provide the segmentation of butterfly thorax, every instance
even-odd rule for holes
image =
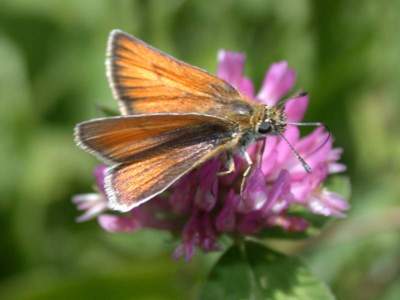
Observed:
[[[278,135],[283,133],[285,131],[287,123],[287,117],[282,107],[275,107],[265,106],[264,109],[264,117],[258,128],[258,132],[264,134]]]
[[[286,127],[286,115],[282,109],[278,107],[273,107],[265,105],[257,104],[259,105],[253,105],[251,113],[247,122],[242,123],[241,130],[242,134],[240,139],[239,144],[242,148],[245,148],[253,142],[258,139],[262,139],[269,135],[278,135],[283,133]]]

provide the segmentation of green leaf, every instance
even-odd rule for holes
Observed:
[[[212,270],[202,290],[201,299],[251,299],[292,300],[334,299],[334,297],[326,285],[313,275],[309,270],[298,258],[285,256],[255,242],[246,242],[240,246],[234,245],[222,256]]]

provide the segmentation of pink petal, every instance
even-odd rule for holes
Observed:
[[[81,223],[79,222],[84,222],[94,218],[104,211],[105,209],[105,207],[98,205],[89,209],[83,214],[77,218],[76,217],[76,222]]]
[[[324,145],[322,144],[326,141],[327,135],[325,135],[316,143],[316,147],[310,151],[306,152],[307,153],[302,152],[302,155],[307,158],[306,159],[307,162],[311,168],[312,169],[316,168],[321,164],[325,166],[327,166],[329,161],[328,160],[329,153],[332,146],[332,141],[330,138]]]
[[[280,215],[275,215],[268,218],[267,223],[270,226],[278,226],[283,228],[284,230],[292,232],[300,232],[304,231],[309,227],[309,223],[304,219],[299,217]]]
[[[242,93],[250,98],[254,98],[254,88],[251,80],[244,76],[243,72],[245,60],[245,55],[241,53],[222,50],[220,50],[218,54],[218,63],[217,76],[220,78],[225,80]]]
[[[222,176],[219,177],[218,180],[221,185],[228,186],[228,187],[232,185],[233,183],[242,172],[245,167],[246,164],[243,158],[239,155],[234,155],[234,157],[235,171],[230,174]],[[225,170],[227,168],[225,168],[221,170]]]
[[[238,88],[242,80],[243,76],[243,71],[245,59],[245,55],[241,53],[222,50],[220,50],[218,54],[218,61],[217,76],[222,79],[223,79],[235,87]]]
[[[289,122],[298,122],[302,120],[303,118],[308,105],[308,95],[304,95],[294,98],[290,99],[286,102],[285,107],[285,111]]]
[[[218,184],[217,173],[220,167],[220,161],[218,157],[209,161],[202,166],[197,172],[198,182],[198,186],[197,190],[195,194],[194,201],[198,208],[206,211],[210,211],[215,205],[218,194]]]
[[[331,150],[329,154],[328,159],[331,161],[336,161],[340,159],[343,152],[343,149],[341,148],[335,148]]]
[[[75,220],[78,222],[82,222],[87,221],[97,216],[107,209],[107,202],[105,197],[103,194],[95,193],[88,193],[86,194],[81,194],[77,195],[72,198],[72,202],[76,205],[78,210],[84,211],[84,213]]]
[[[275,136],[268,136],[266,140],[265,149],[263,156],[264,160],[265,159],[269,158],[276,147],[279,141],[279,137]]]
[[[99,165],[95,168],[94,173],[94,175],[96,179],[96,183],[98,188],[100,189],[98,190],[104,194],[105,194],[104,183],[105,174],[107,167],[106,165]]]
[[[182,244],[175,250],[174,257],[185,256],[186,261],[190,260],[194,253],[194,247],[196,246],[200,247],[205,251],[211,251],[219,249],[216,243],[217,236],[214,228],[212,222],[211,216],[209,213],[205,213],[198,210],[194,210],[189,220],[185,225],[183,229],[182,236]]]
[[[191,199],[194,193],[194,185],[197,183],[191,173],[179,180],[179,182],[175,185],[172,193],[168,200],[171,206],[173,212],[179,214],[186,214],[190,211],[192,202]]]
[[[307,178],[302,181],[298,183],[293,183],[291,187],[291,192],[294,197],[296,202],[303,203],[304,203],[309,196],[313,190],[311,185],[308,180],[308,178]]]
[[[346,171],[347,168],[346,165],[339,163],[330,163],[328,166],[329,173],[331,174],[340,173]]]
[[[272,175],[277,168],[276,169],[278,154],[277,149],[276,147],[279,141],[279,137],[272,136],[267,138],[265,146],[265,150],[262,159],[261,165],[263,173],[268,177]]]
[[[202,191],[202,189],[198,188],[195,194],[194,198],[194,202],[198,208],[204,211],[208,212],[212,210],[216,203],[217,198],[216,197],[210,190],[206,191]]]
[[[283,61],[276,63],[272,64],[267,72],[261,89],[257,97],[263,103],[268,105],[273,106],[293,87],[296,79],[296,74],[294,70],[289,68],[287,61]]]
[[[346,215],[343,213],[349,209],[349,205],[347,201],[343,197],[338,194],[329,191],[324,188],[320,194],[311,198],[308,203],[308,206],[312,212],[326,216],[344,217]]]
[[[288,144],[285,140],[281,139],[280,139],[278,144],[277,146],[278,158],[277,158],[280,163],[284,163],[289,159],[295,159],[294,153],[293,152]],[[284,135],[287,140],[291,145],[295,145],[299,139],[300,134],[299,129],[295,126],[288,126],[284,134]]]
[[[255,210],[261,208],[264,203],[267,199],[267,191],[265,179],[265,176],[260,168],[256,168],[247,180],[246,186],[243,192],[243,201],[239,204],[243,204],[242,211]]]
[[[223,232],[230,232],[234,230],[235,226],[236,218],[235,219],[236,208],[239,203],[240,200],[240,196],[235,193],[233,189],[231,189],[225,198],[224,202],[223,207],[217,216],[215,224],[218,231]]]
[[[266,201],[261,209],[264,215],[270,213],[271,208],[276,204],[279,199],[282,199],[287,197],[287,196],[290,192],[290,175],[288,171],[286,170],[281,170],[281,171],[279,175],[268,194],[268,200]]]
[[[242,218],[240,219],[238,227],[238,230],[241,234],[250,235],[254,234],[261,230],[264,225],[264,217],[261,211],[259,210],[253,210],[248,213],[244,214]]]
[[[322,129],[324,128],[317,128],[310,134],[304,138],[303,138],[294,145],[296,149],[300,154],[306,161],[313,171],[318,165],[322,164],[326,166],[329,162],[328,158],[330,154],[332,146],[332,138],[327,139],[329,134]],[[290,166],[291,173],[296,174],[294,178],[298,179],[303,177],[307,174],[304,168],[298,160],[295,164]]]
[[[131,215],[127,216],[119,216],[107,214],[103,214],[98,217],[98,222],[101,227],[105,230],[109,232],[131,232],[140,228],[141,228],[141,224]]]
[[[169,230],[173,231],[179,228],[175,218],[169,218],[165,217],[167,212],[173,214],[174,212],[172,206],[168,203],[164,197],[158,196],[147,203],[130,211],[132,219],[136,220],[142,228],[152,228],[162,230]]]
[[[291,193],[296,201],[300,203],[305,203],[310,196],[312,192],[318,188],[325,179],[327,175],[327,170],[323,165],[319,165],[319,166],[313,169],[311,173],[307,173],[302,179],[292,183],[291,188]]]
[[[100,194],[96,193],[87,193],[85,194],[80,194],[73,196],[71,201],[76,205],[79,210],[83,210],[89,208],[92,203],[97,202],[100,196]]]
[[[198,177],[199,183],[199,187],[203,189],[204,190],[209,190],[217,179],[217,172],[219,171],[220,167],[220,161],[218,157],[217,159],[213,159],[208,161],[197,170],[196,176]]]
[[[254,87],[252,81],[246,77],[243,77],[240,82],[237,88],[238,88],[239,91],[251,99],[255,98],[254,97]]]
[[[201,223],[200,240],[199,244],[203,250],[207,252],[212,251],[218,250],[219,248],[217,244],[217,234],[214,228],[211,215],[207,213],[206,213],[202,215],[201,219]]]
[[[182,257],[185,257],[185,261],[189,262],[195,253],[195,246],[193,242],[190,243],[181,243],[175,250],[173,254],[173,258],[177,260],[178,259]]]
[[[276,143],[273,147],[271,154],[267,156],[264,155],[262,163],[262,168],[266,175],[268,180],[275,180],[279,174],[280,170],[284,168],[288,170],[292,163],[293,162],[297,163],[297,160],[293,152],[286,141],[279,137],[270,137],[267,139],[276,139]],[[290,144],[295,145],[299,137],[299,131],[297,127],[293,126],[288,126],[288,127],[284,134],[286,138]]]
[[[324,140],[325,136],[326,138],[326,133],[322,127],[318,127],[309,134],[298,141],[299,142],[295,145],[297,151],[303,153],[310,153],[314,150],[318,148]]]
[[[194,252],[194,246],[198,244],[200,240],[201,220],[201,215],[199,211],[195,210],[194,210],[190,216],[188,221],[186,223],[183,228],[182,235],[182,239],[183,249],[185,249],[185,254],[186,260],[190,260]]]

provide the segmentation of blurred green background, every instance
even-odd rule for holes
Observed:
[[[328,282],[339,299],[400,299],[400,124],[398,120],[400,111],[400,0],[331,0],[275,0],[220,1],[148,0],[134,1],[90,0],[84,1],[0,0],[0,223],[1,233],[0,256],[0,299],[153,299],[188,299],[193,298],[216,255],[198,255],[190,264],[172,261],[170,255],[176,244],[167,234],[148,231],[131,234],[110,234],[101,230],[95,221],[77,225],[74,220],[78,214],[70,200],[73,194],[91,191],[93,180],[91,173],[96,161],[73,144],[72,129],[75,123],[100,115],[95,104],[116,107],[105,78],[104,61],[107,36],[111,29],[120,28],[181,59],[214,72],[216,68],[216,53],[221,48],[245,52],[247,56],[246,72],[259,87],[268,64],[285,58],[298,73],[297,88],[304,87],[311,94],[311,104],[306,119],[324,121],[336,137],[336,145],[345,148],[343,160],[349,167],[348,173],[352,181],[351,210],[347,219],[334,222],[319,237],[287,249],[303,256],[317,274]]]

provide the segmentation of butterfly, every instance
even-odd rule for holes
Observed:
[[[186,174],[210,159],[224,153],[227,159],[227,169],[218,175],[230,174],[235,168],[232,153],[237,152],[243,156],[248,166],[243,175],[242,190],[254,164],[246,149],[252,143],[269,135],[279,135],[284,138],[283,133],[288,123],[283,108],[278,106],[272,107],[252,101],[225,81],[214,76],[206,71],[178,60],[152,47],[141,40],[119,30],[113,30],[110,34],[108,42],[106,63],[107,75],[114,97],[118,100],[121,116],[93,119],[76,125],[74,134],[77,145],[110,165],[105,175],[105,190],[110,208],[125,212],[145,203],[171,186]],[[292,147],[292,149],[308,171],[309,167]]]

